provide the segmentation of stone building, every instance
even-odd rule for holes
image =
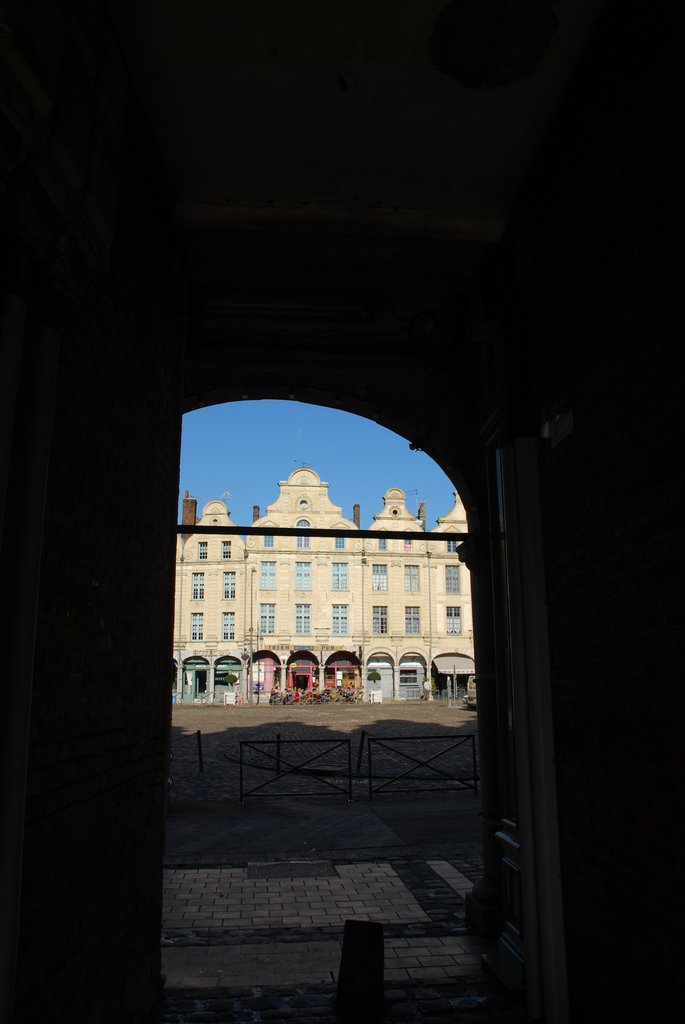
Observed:
[[[351,520],[329,499],[328,486],[311,468],[300,468],[279,484],[279,495],[262,516],[255,505],[252,525],[256,528],[303,528],[300,535],[233,536],[189,533],[178,537],[174,639],[174,663],[183,667],[176,675],[177,700],[220,700],[236,692],[241,700],[268,700],[273,691],[296,696],[334,691],[371,700],[418,699],[429,679],[436,695],[447,696],[474,671],[469,569],[459,561],[457,535],[467,529],[464,506],[455,491],[453,507],[428,532],[423,502],[417,516],[407,508],[405,492],[395,487],[387,491],[369,529],[378,532],[378,538],[310,535],[312,529],[360,530],[360,509],[355,504]],[[182,522],[206,527],[234,525],[224,501],[210,500],[197,520],[196,499],[185,495]],[[403,531],[416,537],[387,538],[387,531]]]

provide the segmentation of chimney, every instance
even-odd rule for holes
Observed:
[[[353,504],[353,522],[359,529],[360,525],[360,504]]]
[[[182,525],[186,525],[191,526],[197,524],[197,499],[189,496],[189,490],[185,489],[182,505]]]
[[[253,523],[257,521],[260,517],[261,513],[260,512],[260,507],[257,505],[253,505]]]
[[[419,505],[418,518],[422,525],[422,528],[425,532],[426,526],[426,513],[425,502],[421,501]]]

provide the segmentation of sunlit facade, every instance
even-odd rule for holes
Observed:
[[[190,528],[177,542],[174,646],[176,701],[265,701],[278,698],[405,700],[427,695],[444,698],[474,670],[470,574],[457,555],[458,535],[467,529],[465,512],[458,495],[432,531],[426,531],[424,505],[416,516],[407,509],[405,493],[397,487],[388,490],[368,529],[378,533],[372,538],[311,536],[311,529],[361,530],[358,505],[349,520],[329,499],[327,484],[310,468],[299,468],[279,485],[279,495],[263,516],[255,505],[252,527],[302,529],[296,536],[258,535],[246,537],[192,533],[192,526],[233,526],[228,509],[221,499],[206,503],[198,520],[195,499],[185,494],[182,520]],[[408,532],[411,538],[394,539],[383,535],[388,531]]]

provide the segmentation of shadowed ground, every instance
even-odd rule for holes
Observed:
[[[472,933],[464,919],[464,896],[481,872],[479,801],[473,790],[445,779],[448,773],[473,778],[470,744],[454,749],[431,767],[375,750],[374,772],[382,782],[412,766],[401,786],[418,792],[368,794],[368,737],[444,737],[446,749],[452,740],[475,732],[475,714],[435,704],[334,707],[175,708],[165,876],[165,918],[162,941],[167,998],[163,1021],[178,1024],[189,1020],[331,1022],[345,920],[382,922],[385,954],[385,1018],[421,1022],[454,1021],[456,1012],[507,1023],[526,1019],[519,1006],[482,967],[481,957],[493,944]],[[327,753],[315,764],[324,764],[323,778],[343,788],[332,790],[323,782],[321,796],[296,795],[304,788],[318,790],[320,779],[289,770],[277,784],[291,791],[286,795],[248,794],[240,805],[240,741],[275,741],[276,735],[299,743],[281,746],[281,771],[312,755],[314,739],[351,740],[352,802],[348,802],[347,751]],[[244,770],[244,792],[275,774],[273,752],[261,759],[258,747],[243,753],[256,767]],[[431,740],[408,744],[414,761],[427,760],[437,749]],[[199,771],[197,731],[201,731],[203,771]]]

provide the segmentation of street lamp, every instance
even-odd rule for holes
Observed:
[[[240,685],[242,690],[244,686],[246,699],[248,699],[249,685],[249,653],[246,648],[247,640],[247,593],[248,589],[247,582],[247,570],[248,550],[246,545],[243,553],[244,561],[243,600],[243,661],[245,669],[244,684],[242,676]]]
[[[260,668],[258,672],[257,683],[257,704],[260,704],[261,695],[264,684],[264,664],[263,659],[260,659]],[[261,649],[260,621],[258,618],[256,628],[256,640],[255,649],[258,654]]]
[[[433,635],[432,612],[431,566],[432,552],[428,548],[426,552],[427,560],[428,592],[429,633],[429,651],[427,680],[429,684],[428,695],[428,700],[432,699],[432,653]]]
[[[249,691],[248,702],[253,703],[253,618],[254,614],[253,597],[254,581],[256,572],[256,568],[252,566],[250,578],[250,631],[249,654],[249,666],[248,683]]]
[[[362,545],[361,558],[361,642],[360,651],[361,673],[362,695],[364,698],[366,689],[365,676],[365,580],[364,567],[366,564],[366,554],[365,547]]]
[[[179,534],[180,548],[180,556],[179,560],[180,564],[179,579],[179,596],[177,617],[178,633],[177,638],[178,642],[177,649],[178,656],[177,665],[176,690],[176,701],[182,701],[183,697],[183,686],[184,674],[182,664],[182,652],[181,641],[183,617],[185,613],[183,606],[183,590],[185,537]]]

